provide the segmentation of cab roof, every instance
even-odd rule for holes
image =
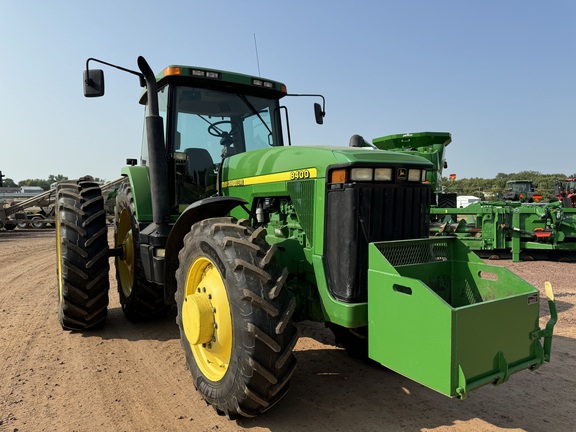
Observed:
[[[185,85],[194,87],[211,88],[224,91],[230,91],[272,99],[280,99],[287,94],[286,84],[265,78],[226,71],[194,66],[176,65],[169,65],[156,75],[156,80],[159,88],[167,84]],[[146,99],[146,92],[145,90],[139,102],[144,103]]]

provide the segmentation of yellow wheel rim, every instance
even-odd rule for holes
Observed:
[[[62,249],[61,244],[60,221],[60,217],[57,211],[55,216],[56,222],[56,236],[57,258],[57,269],[58,279],[59,299],[61,303],[63,300],[63,285],[62,276],[63,278],[62,271]]]
[[[214,382],[221,380],[228,369],[232,350],[232,323],[228,299],[224,282],[217,268],[209,259],[202,257],[196,259],[189,268],[186,278],[184,297],[182,308],[182,324],[186,338],[190,345],[196,363],[205,377]]]
[[[116,245],[122,248],[122,258],[117,258],[117,267],[119,275],[121,288],[125,296],[129,297],[132,291],[134,281],[135,263],[133,233],[130,219],[130,215],[127,209],[122,209],[119,215],[116,234]]]

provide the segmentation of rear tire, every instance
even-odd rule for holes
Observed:
[[[136,219],[135,208],[130,183],[123,183],[119,189],[116,200],[114,228],[115,226],[115,247],[122,247],[122,255],[116,258],[116,275],[120,300],[124,314],[129,319],[135,321],[159,318],[165,316],[169,308],[164,302],[163,288],[146,280],[140,252],[139,227]]]
[[[232,419],[239,416],[252,417],[269,409],[283,397],[288,390],[289,382],[296,365],[293,349],[297,341],[297,332],[291,320],[296,304],[284,286],[287,274],[271,260],[276,249],[268,245],[259,235],[263,229],[256,230],[242,225],[232,218],[214,218],[195,223],[184,239],[184,245],[179,254],[180,266],[176,272],[177,284],[176,301],[178,308],[177,322],[179,326],[187,363],[196,387],[206,401],[214,407],[218,413]]]
[[[105,214],[101,192],[99,186],[93,182],[79,180],[60,182],[57,191],[56,232],[58,286],[59,290],[59,319],[63,329],[72,330],[83,330],[102,326],[107,316],[109,281],[108,275],[109,271],[107,233]]]

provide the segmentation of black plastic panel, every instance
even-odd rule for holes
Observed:
[[[326,199],[325,248],[325,259],[328,283],[330,291],[335,298],[347,302],[363,302],[367,300],[368,245],[370,242],[419,238],[427,238],[429,230],[429,211],[431,196],[431,186],[419,184],[366,184],[345,185],[338,189],[328,189]]]

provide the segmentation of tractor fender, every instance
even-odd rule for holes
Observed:
[[[167,240],[165,251],[165,267],[164,278],[165,284],[164,295],[164,299],[167,304],[172,304],[175,302],[174,297],[176,290],[176,279],[175,274],[179,265],[178,258],[178,253],[182,249],[184,236],[189,232],[192,225],[202,220],[215,217],[220,217],[229,214],[231,210],[238,206],[247,204],[246,200],[235,197],[230,197],[218,196],[200,200],[187,207],[177,220],[171,230]]]
[[[121,173],[122,175],[127,177],[130,184],[131,189],[134,202],[134,207],[137,219],[139,223],[148,223],[152,221],[152,204],[150,182],[148,172],[148,168],[145,166],[127,166],[122,168]]]

